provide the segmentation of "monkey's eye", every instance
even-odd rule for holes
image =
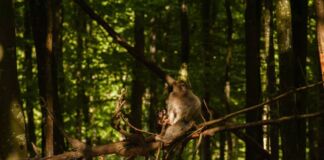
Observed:
[[[173,91],[173,87],[172,86],[168,86],[167,88],[168,92],[169,93]]]

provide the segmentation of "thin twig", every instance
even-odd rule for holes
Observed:
[[[145,133],[151,135],[156,135],[158,134],[154,133],[140,129],[131,124],[128,120],[127,121],[123,115],[121,115],[122,120],[129,126],[133,129],[139,132]]]

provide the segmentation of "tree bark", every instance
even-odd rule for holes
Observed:
[[[294,84],[295,88],[301,87],[306,85],[306,65],[307,43],[308,45],[307,38],[307,23],[308,15],[307,17],[308,7],[308,0],[300,0],[298,1],[290,0],[291,5],[292,23],[292,44],[294,59]],[[303,120],[296,120],[296,129],[294,135],[298,141],[295,141],[298,150],[295,154],[301,160],[306,160],[306,122]],[[296,94],[296,110],[294,114],[304,114],[308,106],[306,100],[303,98],[308,96],[306,91],[303,91]]]
[[[31,24],[30,9],[29,3],[27,0],[23,3],[25,4],[24,13],[24,38],[26,41],[24,45],[25,59],[25,66],[24,73],[25,75],[26,89],[25,93],[26,97],[25,99],[27,116],[27,129],[26,127],[27,133],[27,147],[29,154],[30,157],[34,157],[35,155],[32,145],[32,143],[36,143],[35,127],[34,118],[34,113],[33,109],[34,107],[33,100],[34,102],[35,98],[33,95],[33,77],[34,79],[32,70],[33,68],[32,48],[32,44],[28,42],[32,40]]]
[[[283,92],[290,90],[294,88],[294,56],[292,50],[292,38],[291,9],[289,0],[278,0],[277,2],[276,11],[278,39],[279,57],[279,72],[280,84],[279,89]],[[298,140],[295,132],[297,127],[295,122],[285,122],[281,124],[280,132],[282,141],[283,160],[299,159],[297,155],[298,149],[295,144]],[[282,99],[279,103],[280,106],[279,111],[281,116],[286,116],[291,115],[296,108],[296,106],[293,95],[289,95]]]
[[[266,0],[264,3],[265,8],[264,13],[264,30],[265,34],[264,43],[264,49],[267,56],[267,72],[266,70],[267,78],[267,99],[272,99],[276,92],[276,81],[275,64],[274,45],[273,36],[274,32],[273,11],[273,1],[271,0]],[[269,133],[270,131],[270,149],[273,160],[278,160],[279,158],[279,131],[278,126],[274,125],[273,126],[269,126],[270,128]],[[274,119],[278,118],[278,108],[277,103],[271,103],[270,105],[269,103],[270,113],[270,119]]]
[[[135,61],[133,67],[133,74],[131,100],[131,104],[130,123],[133,125],[138,128],[142,128],[142,120],[141,122],[142,114],[142,98],[145,90],[144,85],[144,75],[142,71],[143,70],[143,66],[139,62]],[[144,60],[144,13],[141,11],[135,11],[135,31],[134,29],[135,37],[135,47],[136,55],[143,58]]]
[[[246,44],[246,68],[245,66],[246,72],[246,106],[248,107],[257,104],[261,103],[261,92],[260,69],[260,34],[261,16],[260,18],[261,10],[261,2],[258,0],[248,0],[246,6],[245,18]],[[246,133],[250,136],[255,138],[256,142],[263,146],[263,134],[262,127],[257,127],[251,128],[246,129]],[[262,155],[256,152],[254,146],[246,144],[246,159],[253,159],[257,160],[262,158]],[[246,123],[250,122],[262,120],[262,109],[258,109],[254,111],[246,114]]]
[[[189,32],[188,13],[188,7],[186,1],[187,0],[179,0],[180,8],[180,22],[181,40],[181,62],[180,75],[180,79],[187,81],[188,79],[188,66],[190,51],[190,41]]]
[[[62,5],[62,1],[60,0],[54,0],[52,6],[53,4],[53,11],[52,9],[53,19],[53,51],[54,55],[52,61],[53,70],[52,72],[53,76],[53,80],[54,98],[54,102],[55,110],[54,108],[55,121],[56,121],[63,127],[64,123],[63,122],[63,117],[62,117],[64,110],[62,103],[60,100],[59,93],[59,85],[60,87],[64,85],[64,81],[60,81],[60,79],[58,79],[58,75],[63,74],[63,73],[59,71],[59,67],[61,64],[63,69],[63,64],[58,63],[60,62],[59,60],[62,56],[62,46],[63,48],[62,39],[62,26],[63,22]],[[63,152],[65,148],[64,139],[64,137],[57,127],[54,127],[54,147],[55,145],[54,152],[55,154]]]
[[[202,47],[204,59],[204,74],[205,80],[203,84],[204,94],[203,99],[204,99],[207,106],[208,106],[210,98],[210,89],[209,84],[211,80],[210,76],[211,76],[210,70],[211,64],[210,59],[211,61],[211,53],[210,30],[211,23],[210,20],[210,13],[211,13],[210,9],[211,1],[209,0],[203,0],[202,3],[201,9],[202,19]],[[201,142],[200,151],[200,159],[203,160],[210,160],[211,158],[210,141],[210,137],[204,137]],[[202,107],[202,112],[204,117],[208,119],[212,117],[209,116],[208,110],[207,112],[206,107]]]
[[[54,113],[54,119],[59,112],[58,103],[56,72],[56,68],[55,53],[52,46],[57,44],[53,41],[56,40],[54,33],[55,33],[54,28],[55,19],[54,15],[56,10],[53,7],[55,3],[51,0],[44,1],[40,0],[31,0],[30,3],[31,8],[32,24],[32,28],[36,50],[37,65],[38,73],[38,81],[39,87],[40,103],[42,107],[42,112],[43,116],[42,121],[42,146],[43,156],[52,156],[54,153],[54,144],[62,145],[58,140],[59,139],[54,139],[54,133],[58,133],[54,127],[54,122],[51,116],[48,112]]]
[[[231,7],[231,0],[225,0],[225,8],[226,12],[227,32],[227,53],[226,58],[225,75],[224,94],[225,95],[224,100],[225,98],[225,108],[227,113],[229,113],[231,112],[230,101],[231,90],[230,75],[230,71],[232,59],[233,39],[232,37],[233,33],[233,21]],[[228,149],[227,152],[227,159],[233,159],[233,146],[232,137],[230,132],[225,132],[226,136],[225,135],[227,142]]]
[[[16,53],[15,38],[15,27],[14,8],[14,4],[12,0],[2,0],[0,3],[0,9],[2,13],[0,16],[0,98],[0,105],[1,103],[0,112],[0,159],[22,159],[27,157],[27,151],[25,131],[24,122],[24,118],[20,100],[20,94],[18,81],[17,74]]]
[[[150,96],[149,103],[150,101],[149,108],[149,130],[152,132],[156,132],[158,131],[157,118],[157,114],[158,98],[157,89],[158,87],[155,78],[151,76],[150,80],[150,84],[149,88],[150,92]],[[150,39],[150,50],[149,52],[151,57],[151,61],[155,63],[156,63],[157,53],[157,19],[154,17],[152,17],[150,21],[151,28]]]
[[[317,0],[315,1],[316,13],[316,19],[317,25],[316,23],[317,34],[318,52],[319,52],[320,62],[322,74],[322,80],[324,80],[324,2],[321,0]],[[319,121],[319,133],[318,138],[319,136],[318,143],[318,152],[317,157],[318,155],[318,160],[323,159],[324,159],[324,119],[322,116]],[[323,99],[324,95],[324,90],[322,87],[321,90],[321,95],[320,100],[321,98],[320,106],[320,110],[323,110],[324,108],[324,103]]]

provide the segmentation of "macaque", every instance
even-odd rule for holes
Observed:
[[[166,129],[165,133],[156,137],[156,139],[161,141],[167,144],[178,138],[186,133],[190,129],[191,129],[194,123],[196,118],[199,118],[201,111],[201,103],[198,97],[190,90],[189,86],[187,86],[185,82],[181,81],[173,82],[172,88],[172,92],[170,92],[168,97],[166,101],[167,107],[167,118],[166,123],[170,125]]]

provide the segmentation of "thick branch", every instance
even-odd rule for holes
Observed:
[[[57,160],[72,159],[86,157],[93,157],[108,154],[116,154],[125,157],[131,157],[141,155],[146,155],[150,152],[156,150],[160,146],[160,142],[152,142],[146,145],[142,146],[133,146],[128,142],[124,141],[120,141],[122,142],[119,142],[103,145],[93,147],[84,151],[74,151],[66,152],[61,154],[46,158],[46,159]]]
[[[119,34],[107,23],[106,23],[104,19],[102,18],[89,7],[84,0],[74,0],[74,2],[78,4],[88,15],[107,31],[110,36],[114,39],[114,41],[126,49],[135,59],[143,64],[150,70],[155,73],[158,77],[165,81],[170,85],[174,82],[174,80],[171,76],[167,74],[160,68],[154,63],[146,60],[143,56],[139,56],[139,54],[136,54],[136,51],[134,47],[132,46]]]

